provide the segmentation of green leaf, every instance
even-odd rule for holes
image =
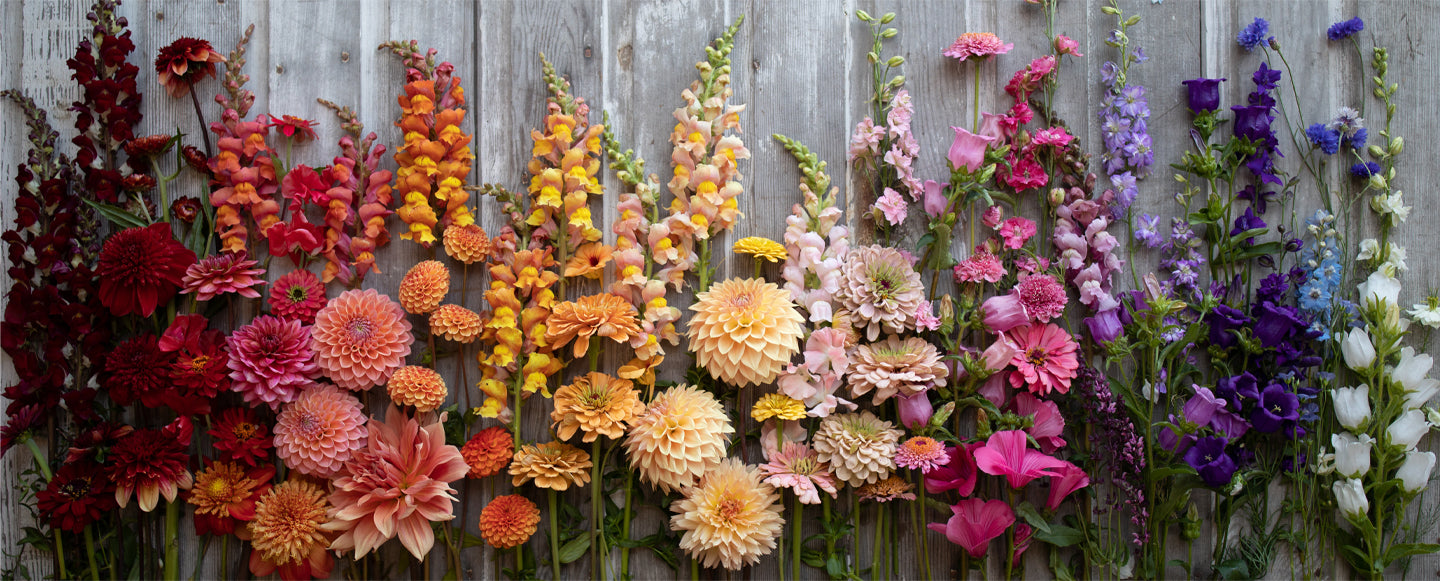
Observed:
[[[475,546],[482,546],[486,543],[482,539],[465,531],[462,541],[462,548],[467,548]]]
[[[1029,501],[1024,501],[1015,510],[1016,514],[1025,520],[1029,525],[1033,527],[1040,533],[1051,533],[1051,527],[1044,517],[1039,514],[1035,508]]]
[[[1216,569],[1222,579],[1229,580],[1242,580],[1251,578],[1250,572],[1248,566],[1244,560],[1236,558],[1224,561],[1219,564]]]
[[[1410,556],[1434,553],[1440,550],[1440,545],[1420,543],[1404,543],[1394,545],[1383,555],[1383,565],[1387,566],[1392,563],[1400,559]]]
[[[839,555],[832,554],[826,559],[825,566],[827,572],[832,578],[845,577],[845,565]]]
[[[1196,471],[1188,465],[1152,470],[1152,476],[1156,481],[1175,476],[1186,474],[1195,475]]]
[[[807,550],[802,553],[802,561],[807,565],[814,568],[825,568],[825,559],[820,551]]]
[[[115,224],[127,228],[143,227],[149,225],[144,219],[128,212],[114,205],[97,202],[83,197],[80,199],[95,209],[103,216]]]
[[[1056,547],[1067,547],[1076,545],[1084,542],[1086,537],[1081,530],[1067,526],[1061,525],[1051,525],[1048,532],[1044,531],[1035,533],[1033,537],[1041,541]]]
[[[578,559],[586,553],[590,545],[589,535],[581,535],[562,545],[560,551],[560,557],[561,563],[568,564]]]

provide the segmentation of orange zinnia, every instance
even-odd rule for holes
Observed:
[[[606,292],[556,304],[547,321],[545,340],[553,348],[558,348],[574,340],[573,355],[577,359],[586,356],[590,337],[596,335],[609,338],[618,343],[625,343],[641,332],[635,307],[621,297]]]

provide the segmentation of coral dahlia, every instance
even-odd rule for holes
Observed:
[[[449,291],[450,281],[450,272],[440,261],[428,260],[418,263],[409,270],[400,282],[398,293],[399,301],[405,311],[414,314],[426,314],[436,309]]]
[[[554,409],[551,414],[557,437],[563,440],[569,440],[577,430],[583,432],[582,442],[592,442],[601,435],[614,439],[624,436],[626,427],[646,409],[631,381],[612,377],[601,373],[593,372],[575,379],[571,384],[561,387],[554,395]]]
[[[567,490],[572,483],[578,487],[583,486],[590,481],[589,470],[592,466],[592,460],[587,452],[563,442],[552,441],[534,445],[523,445],[515,454],[508,471],[512,478],[512,485],[516,487],[533,480],[537,487],[560,491]]]
[[[856,327],[865,328],[867,341],[875,341],[883,330],[890,333],[901,333],[914,326],[915,315],[924,299],[924,289],[919,274],[897,249],[873,245],[851,249],[844,262],[841,285],[838,294],[845,308],[853,316]]]
[[[317,362],[323,373],[341,387],[354,391],[365,390],[385,382],[395,370],[402,366],[414,340],[410,332],[411,328],[400,305],[373,289],[346,291],[331,301],[317,313],[310,343],[317,354]]]
[[[440,374],[429,368],[418,366],[405,366],[395,371],[387,383],[387,390],[392,401],[401,406],[414,406],[418,412],[427,412],[435,410],[443,404],[448,394],[446,385]]]
[[[314,379],[320,374],[310,342],[310,328],[294,320],[288,321],[272,316],[258,316],[249,324],[236,330],[227,340],[230,357],[226,365],[231,369],[232,390],[241,393],[245,401],[252,406],[264,403],[276,410],[281,404],[293,401],[300,391],[315,385]]]
[[[881,420],[869,411],[863,411],[858,413],[834,414],[823,419],[814,437],[813,445],[818,454],[818,459],[829,464],[838,478],[854,488],[888,477],[896,467],[894,459],[897,441],[903,432],[893,428],[890,422]]]
[[[196,301],[209,301],[217,296],[229,293],[235,293],[248,298],[257,298],[261,295],[253,287],[264,284],[263,276],[266,270],[255,268],[257,262],[247,258],[246,252],[237,253],[223,252],[219,254],[207,257],[189,266],[182,279],[184,289],[180,294],[195,294]]]
[[[618,343],[628,343],[630,339],[641,333],[636,308],[625,299],[609,292],[581,297],[575,301],[567,301],[556,304],[546,322],[545,341],[555,350],[573,341],[572,355],[577,359],[585,356],[588,350],[590,336],[606,337]]]
[[[481,535],[490,546],[500,549],[509,549],[525,543],[536,532],[540,517],[539,509],[531,500],[516,494],[498,496],[484,507],[479,518],[479,527]]]
[[[323,528],[330,520],[328,514],[330,508],[325,491],[313,482],[302,479],[290,479],[274,487],[257,501],[254,519],[238,532],[240,537],[251,541],[252,550],[249,562],[250,572],[257,576],[267,576],[277,572],[283,581],[307,581],[313,578],[328,578],[335,562],[327,550],[333,534]]]
[[[691,386],[681,385],[657,394],[643,415],[636,419],[625,442],[631,466],[637,470],[642,480],[667,492],[686,488],[725,456],[729,439],[734,430],[722,405],[710,393]]]
[[[316,275],[307,270],[300,269],[292,271],[282,276],[272,284],[269,299],[270,310],[272,315],[289,320],[297,320],[307,325],[313,324],[315,315],[326,303],[326,288]]]
[[[432,332],[447,340],[460,343],[470,343],[480,336],[482,329],[482,322],[480,316],[470,309],[457,305],[450,304],[440,306],[430,315],[429,324]]]
[[[158,305],[168,302],[180,290],[185,273],[196,260],[195,254],[175,240],[170,230],[170,224],[161,222],[145,227],[130,228],[114,234],[105,242],[99,254],[95,273],[100,282],[99,295],[101,303],[117,316],[136,314],[148,318]]]
[[[174,502],[181,489],[190,489],[194,479],[187,468],[191,426],[188,418],[182,417],[161,429],[135,430],[119,440],[108,452],[106,468],[107,474],[116,485],[115,498],[118,505],[124,509],[133,495],[137,498],[140,510],[147,512],[154,510],[162,493],[168,502]]]
[[[496,474],[510,463],[514,449],[513,437],[508,430],[500,426],[492,426],[476,433],[462,448],[462,455],[469,467],[469,477],[474,478],[483,478]]]
[[[684,532],[679,547],[707,567],[722,566],[730,570],[737,570],[758,560],[773,550],[784,525],[780,496],[771,485],[761,481],[759,472],[732,458],[722,462],[705,474],[697,486],[686,489],[683,497],[672,504],[671,530]]]
[[[861,345],[856,349],[852,370],[849,379],[852,392],[857,398],[874,390],[873,404],[878,405],[897,393],[902,396],[909,397],[923,392],[932,386],[945,386],[949,370],[940,359],[940,354],[932,344],[918,337],[912,337],[904,339],[891,335],[881,342]]]
[[[478,225],[472,223],[464,226],[452,225],[444,229],[443,238],[443,246],[447,255],[461,263],[468,264],[484,261],[492,250],[492,245],[485,231]]]
[[[690,310],[694,312],[687,333],[690,351],[694,352],[698,364],[724,383],[740,387],[770,383],[799,350],[804,331],[804,318],[796,309],[789,292],[760,279],[729,279],[711,287],[709,291],[698,293]]]
[[[295,401],[284,407],[276,419],[274,443],[277,456],[288,466],[300,473],[321,478],[332,478],[364,443],[367,433],[365,426],[367,422],[361,402],[353,395],[328,384],[303,391]]]

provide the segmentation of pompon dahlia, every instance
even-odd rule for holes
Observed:
[[[219,254],[207,257],[189,266],[182,279],[183,289],[180,294],[195,294],[196,301],[209,301],[217,296],[229,293],[235,293],[248,298],[257,298],[261,295],[252,287],[263,285],[265,270],[256,268],[257,262],[248,258],[243,251],[239,253],[223,252]]]
[[[646,409],[631,381],[612,377],[602,373],[592,372],[560,388],[554,395],[554,407],[551,417],[558,439],[569,440],[577,430],[583,432],[582,442],[593,442],[601,435],[614,439],[624,436],[627,426]]]
[[[892,335],[880,342],[860,345],[855,352],[849,382],[853,395],[857,398],[874,390],[873,404],[878,405],[896,394],[907,397],[920,393],[933,386],[945,386],[949,370],[940,359],[940,354],[932,344],[918,337],[902,338]]]
[[[119,440],[110,450],[106,460],[107,474],[116,485],[115,499],[120,508],[126,507],[131,497],[136,496],[141,512],[153,511],[162,493],[168,502],[174,502],[180,490],[191,488],[193,477],[187,468],[190,439],[192,428],[188,418],[182,417],[161,429],[135,430]]]
[[[300,473],[321,478],[332,478],[364,443],[367,433],[365,426],[367,422],[361,402],[353,395],[330,385],[321,385],[302,392],[296,400],[283,408],[276,419],[274,443],[277,456],[289,467]]]
[[[729,439],[734,430],[722,405],[712,394],[694,387],[681,385],[655,395],[646,412],[634,421],[625,443],[631,466],[639,471],[641,479],[668,493],[688,487],[707,470],[715,466],[725,456]]]
[[[469,467],[469,477],[474,478],[484,478],[498,473],[510,463],[514,449],[513,435],[506,428],[499,426],[492,426],[476,433],[462,448],[462,455]]]
[[[471,343],[482,333],[482,322],[480,316],[473,311],[462,306],[450,304],[441,306],[431,313],[429,323],[432,332],[447,340],[459,343]]]
[[[740,460],[730,458],[705,473],[698,485],[684,490],[684,497],[671,504],[671,530],[684,532],[679,547],[706,567],[722,566],[732,571],[754,563],[773,550],[784,525],[780,496],[771,485],[761,481],[759,471],[745,466]]]
[[[757,421],[763,422],[771,418],[778,418],[782,420],[800,420],[807,417],[807,411],[803,401],[779,393],[763,395],[752,407],[751,416]]]
[[[386,381],[394,371],[404,364],[404,358],[410,354],[413,338],[410,325],[401,306],[373,289],[346,291],[331,301],[316,314],[311,343],[317,354],[317,363],[325,375],[341,387],[352,391],[367,390]]]
[[[915,486],[896,475],[892,475],[879,481],[861,486],[856,492],[864,500],[871,500],[877,502],[887,502],[895,499],[916,500],[916,496],[912,491]]]
[[[695,355],[697,363],[722,382],[739,387],[770,383],[799,350],[804,331],[804,318],[796,309],[789,293],[776,285],[759,279],[730,279],[712,286],[709,291],[698,293],[690,310],[694,312],[687,333],[689,348]]]
[[[372,419],[367,426],[369,437],[367,446],[355,452],[332,482],[334,490],[330,495],[332,521],[324,525],[325,529],[341,533],[329,547],[334,551],[354,550],[357,559],[398,534],[403,546],[419,560],[433,548],[434,538],[431,523],[454,519],[453,504],[455,491],[448,484],[464,477],[468,468],[459,450],[446,444],[442,421],[422,425],[391,406],[384,422]]]
[[[891,422],[883,421],[867,410],[858,413],[834,414],[823,419],[813,439],[813,445],[818,454],[818,459],[829,464],[838,478],[854,488],[888,477],[896,467],[894,459],[897,441],[903,432],[892,428]]]
[[[392,401],[403,406],[414,406],[418,412],[427,412],[435,410],[443,404],[448,394],[446,385],[440,374],[429,368],[418,366],[405,366],[395,371],[387,383],[387,390]]]
[[[269,299],[270,310],[272,315],[288,320],[296,320],[308,325],[314,323],[315,314],[326,305],[326,290],[319,278],[308,270],[301,269],[292,271],[282,276],[272,284]]]
[[[592,460],[587,452],[563,442],[553,441],[534,445],[524,445],[515,453],[508,471],[512,478],[512,486],[517,487],[532,480],[537,487],[559,491],[567,490],[572,483],[578,487],[586,485],[590,481],[589,471],[592,466]]]
[[[238,464],[226,461],[212,462],[195,475],[195,483],[187,495],[187,502],[194,507],[194,524],[197,535],[207,534],[226,535],[234,533],[238,525],[254,519],[257,499],[270,490],[275,471],[274,466],[264,465],[246,470]]]
[[[257,576],[268,576],[278,571],[283,581],[307,581],[313,578],[328,578],[334,565],[334,560],[328,550],[333,535],[322,527],[330,521],[328,514],[330,509],[326,492],[316,484],[306,479],[290,479],[276,486],[257,500],[254,519],[238,532],[240,537],[251,541],[252,550],[249,562],[250,572]]]
[[[536,532],[540,517],[539,509],[531,500],[517,494],[510,494],[497,497],[484,507],[479,518],[479,528],[482,538],[493,547],[500,549],[510,549],[525,543]]]
[[[922,474],[927,474],[936,468],[949,464],[950,458],[943,444],[932,438],[924,436],[917,436],[909,439],[898,447],[895,458],[897,466],[909,469],[916,469],[921,470]]]
[[[252,467],[269,457],[269,451],[273,446],[273,441],[269,434],[267,425],[257,420],[254,408],[248,407],[238,407],[225,410],[219,414],[208,433],[212,438],[212,445],[216,450],[220,459],[242,462]]]
[[[904,256],[897,249],[872,245],[852,249],[847,256],[843,266],[841,286],[838,294],[845,308],[852,315],[856,328],[865,328],[867,341],[875,341],[883,330],[890,333],[901,333],[914,326],[915,315],[924,299],[924,289],[919,275]]]
[[[446,254],[453,259],[465,264],[472,264],[486,260],[492,249],[492,245],[485,231],[478,225],[473,223],[465,226],[452,225],[444,229],[443,238],[443,244]]]
[[[418,263],[409,270],[401,280],[398,292],[399,302],[406,312],[413,314],[428,314],[439,306],[449,291],[450,281],[450,273],[443,263],[433,260],[426,260]]]
[[[95,274],[100,281],[99,296],[101,303],[117,316],[136,314],[146,318],[153,313],[158,305],[166,303],[180,290],[185,273],[196,260],[195,254],[175,240],[170,230],[170,224],[161,222],[145,227],[130,228],[114,234],[106,240],[99,254]]]
[[[265,403],[274,411],[282,404],[293,401],[300,391],[315,385],[314,379],[321,374],[311,347],[310,329],[297,321],[262,315],[234,332],[226,341],[230,355],[227,365],[230,369],[231,389],[242,394],[244,401],[252,406]]]
[[[545,340],[552,349],[557,349],[573,341],[572,355],[577,359],[585,356],[588,350],[590,336],[606,337],[618,343],[626,343],[641,332],[635,307],[625,299],[609,292],[581,297],[575,301],[557,302],[546,322]]]
[[[38,512],[52,528],[78,534],[116,507],[114,485],[104,474],[100,466],[86,460],[62,465],[43,489],[35,494]]]
[[[838,494],[837,484],[828,464],[820,461],[814,450],[804,444],[787,441],[779,452],[772,455],[769,462],[759,466],[759,470],[766,476],[765,482],[777,487],[792,489],[801,503],[808,504],[821,504],[819,489],[829,493],[832,498],[836,498]]]

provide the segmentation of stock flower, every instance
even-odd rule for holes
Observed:
[[[181,37],[160,49],[154,64],[159,83],[165,88],[171,97],[178,98],[188,94],[192,85],[208,76],[215,76],[215,63],[225,62],[224,57],[212,47],[208,41],[187,37]]]
[[[347,291],[334,299],[317,313],[312,331],[311,346],[316,353],[316,362],[322,371],[339,386],[352,391],[367,390],[386,381],[394,371],[404,364],[405,357],[410,354],[413,338],[410,325],[401,306],[373,289]]]
[[[1401,480],[1402,488],[1407,492],[1413,494],[1423,490],[1428,484],[1431,474],[1436,462],[1436,456],[1432,451],[1420,452],[1411,450],[1406,452],[1405,459],[1396,472],[1396,479]]]
[[[512,485],[516,487],[533,480],[536,487],[559,491],[567,490],[572,483],[578,487],[585,486],[590,481],[589,470],[592,466],[592,460],[585,451],[563,442],[553,441],[539,444],[524,444],[515,454],[508,471],[512,478]]]
[[[276,410],[282,403],[292,402],[301,390],[315,385],[314,378],[320,376],[314,353],[310,347],[309,328],[294,320],[287,321],[271,316],[262,315],[234,332],[226,341],[230,355],[227,365],[231,369],[232,390],[241,393],[245,402],[253,406],[263,403]]]
[[[1229,484],[1237,467],[1236,461],[1226,452],[1227,441],[1224,437],[1206,436],[1198,439],[1192,447],[1186,451],[1183,457],[1184,461],[1197,471],[1206,485],[1212,487],[1221,487]]]
[[[751,236],[736,241],[732,247],[732,251],[738,254],[753,256],[758,259],[762,258],[772,263],[781,262],[787,260],[787,252],[785,246],[768,238]]]
[[[706,567],[722,566],[732,571],[757,562],[759,558],[773,550],[784,526],[783,505],[771,485],[761,482],[759,472],[732,458],[724,461],[704,474],[697,486],[684,489],[684,497],[672,503],[671,530],[684,531],[679,546]]]
[[[725,456],[730,434],[735,432],[722,405],[710,393],[694,387],[681,385],[657,394],[644,414],[635,420],[625,443],[631,466],[639,472],[640,478],[667,493],[686,488]]]
[[[1364,489],[1363,483],[1357,479],[1336,480],[1332,486],[1332,490],[1336,497],[1337,504],[1340,511],[1347,516],[1354,519],[1365,519],[1369,509],[1369,502]]]
[[[902,333],[913,327],[914,315],[924,298],[924,288],[919,275],[904,256],[897,249],[879,246],[868,246],[851,249],[842,266],[842,279],[838,295],[844,306],[855,318],[856,327],[865,327],[867,341],[877,341],[882,330],[891,333]]]
[[[813,445],[819,460],[830,465],[838,478],[854,488],[886,477],[896,468],[895,459],[896,443],[903,432],[893,428],[890,422],[881,420],[869,411],[863,411],[858,413],[834,414],[823,419],[814,437]]]
[[[950,542],[965,549],[974,558],[981,558],[986,554],[990,541],[998,537],[1015,522],[1015,516],[1012,508],[1002,500],[985,501],[977,498],[972,498],[961,501],[951,507],[952,515],[944,525],[937,523],[931,523],[926,526],[931,530],[945,534]]]
[[[572,352],[575,359],[580,359],[587,354],[591,336],[606,337],[618,343],[626,343],[641,332],[635,307],[626,299],[610,293],[582,296],[575,301],[558,302],[546,321],[545,340],[553,350],[573,342]]]
[[[983,59],[993,55],[1006,54],[1013,48],[1013,44],[1004,43],[1001,39],[992,33],[982,33],[968,32],[960,35],[955,42],[942,53],[945,56],[954,58],[962,62],[972,58]]]
[[[887,187],[882,195],[876,201],[874,208],[877,212],[877,216],[883,217],[886,223],[892,226],[897,226],[903,222],[907,214],[907,205],[904,198],[895,190]]]
[[[429,323],[432,331],[447,340],[460,343],[470,343],[480,336],[482,329],[481,317],[473,311],[461,306],[460,305],[442,305],[431,313]]]
[[[1369,387],[1365,383],[1357,387],[1344,387],[1335,389],[1332,395],[1335,417],[1342,427],[1351,430],[1357,430],[1370,418],[1371,410],[1369,399]]]
[[[194,507],[194,523],[197,534],[229,535],[235,532],[237,526],[254,519],[257,500],[271,488],[270,483],[275,471],[274,466],[264,465],[246,470],[233,462],[220,461],[212,462],[196,475],[194,485],[187,495],[187,502]]]
[[[1066,461],[1058,470],[1058,475],[1051,477],[1049,493],[1046,506],[1048,510],[1053,511],[1057,510],[1065,498],[1075,491],[1088,486],[1090,482],[1088,474],[1077,466]]]
[[[164,428],[136,430],[123,437],[111,448],[106,458],[106,474],[115,484],[115,500],[121,508],[126,507],[132,496],[137,497],[139,509],[144,512],[153,511],[162,493],[168,502],[174,502],[180,490],[190,488],[194,480],[186,466],[191,433],[191,425],[188,418],[182,416]]]
[[[282,276],[272,284],[269,297],[270,311],[272,315],[288,320],[295,320],[308,325],[313,324],[315,315],[326,303],[326,290],[319,278],[308,270],[297,269]]]
[[[910,500],[915,500],[916,496],[912,491],[915,485],[907,482],[901,477],[893,475],[873,483],[865,484],[856,490],[856,494],[863,500],[870,500],[882,503],[897,499]]]
[[[257,576],[266,576],[277,573],[285,581],[307,581],[313,578],[328,578],[334,566],[334,559],[327,550],[332,536],[323,526],[331,521],[327,514],[330,508],[325,491],[315,483],[304,479],[290,479],[272,488],[256,502],[255,516],[240,532],[241,539],[250,539],[252,549],[248,565],[251,573]]]
[[[804,444],[786,441],[782,449],[771,455],[768,462],[757,467],[766,476],[765,482],[779,488],[790,488],[802,504],[821,504],[820,490],[827,492],[833,499],[839,495],[836,480],[828,464],[820,461],[815,451]]]
[[[646,409],[631,381],[615,378],[601,373],[591,372],[560,388],[554,395],[554,407],[551,417],[558,439],[569,440],[579,430],[583,433],[582,442],[593,442],[601,435],[614,439],[623,437],[629,424]]]
[[[808,416],[804,402],[779,393],[763,395],[752,407],[751,416],[757,421],[762,422],[772,418],[789,421],[794,420],[801,420]]]
[[[472,478],[484,478],[498,473],[508,466],[512,457],[514,445],[512,435],[505,427],[493,426],[478,432],[468,440],[461,450],[464,459],[469,467],[468,475]]]
[[[1076,355],[1077,345],[1062,328],[1054,324],[1047,323],[1043,325],[1033,325],[1016,330],[1008,337],[1016,351],[1010,363],[1018,369],[1009,376],[1010,384],[1017,389],[1027,387],[1032,394],[1043,396],[1053,391],[1067,393],[1079,365]]]
[[[362,449],[367,434],[365,426],[367,422],[361,402],[353,395],[329,384],[303,390],[295,401],[287,405],[277,416],[274,441],[276,454],[287,466],[300,473],[321,478],[330,478],[340,471],[356,450]]]
[[[97,521],[116,507],[113,483],[104,475],[100,467],[89,461],[67,463],[59,467],[44,488],[36,493],[36,508],[51,528],[77,534],[83,532],[87,526]]]
[[[416,366],[405,366],[396,370],[387,382],[387,391],[392,401],[400,406],[414,406],[418,412],[430,412],[442,406],[448,394],[446,385],[441,375],[428,367]]]
[[[985,445],[974,450],[975,463],[978,469],[988,474],[996,476],[1004,476],[1011,487],[1015,489],[1021,489],[1032,480],[1041,476],[1055,476],[1059,474],[1053,470],[1062,467],[1066,462],[1047,455],[1037,450],[1028,449],[1027,435],[1021,430],[1010,430],[993,433],[988,439]]]
[[[472,264],[485,261],[492,249],[492,243],[484,230],[478,225],[472,223],[464,226],[453,225],[443,230],[443,244],[446,254],[453,259],[465,264]]]
[[[99,281],[99,300],[116,316],[135,314],[148,318],[159,305],[166,303],[180,290],[186,271],[196,260],[195,254],[174,239],[168,223],[161,222],[145,227],[130,228],[111,235],[105,242],[98,255],[95,274]]]
[[[1358,437],[1348,433],[1342,432],[1332,434],[1331,444],[1334,448],[1335,472],[1348,478],[1359,478],[1368,473],[1371,463],[1371,452],[1375,440],[1367,434],[1362,434]]]
[[[497,497],[484,507],[479,518],[479,528],[482,538],[493,547],[500,549],[510,549],[524,544],[536,532],[540,517],[539,509],[531,500],[517,494],[510,494]]]
[[[897,448],[895,460],[897,466],[909,469],[920,470],[922,474],[928,474],[936,469],[949,463],[951,458],[943,444],[927,436],[915,436],[906,441]]]
[[[219,459],[243,462],[247,465],[253,467],[267,459],[273,444],[266,425],[257,421],[254,407],[235,407],[221,412],[207,433],[212,437],[212,446],[217,450]]]
[[[857,398],[874,390],[873,403],[878,406],[893,395],[909,397],[923,392],[933,386],[945,386],[949,370],[940,359],[940,354],[932,344],[918,337],[911,337],[901,340],[898,336],[890,335],[882,342],[860,345],[855,352],[853,367],[849,379],[852,392]]]
[[[799,350],[804,333],[804,318],[796,309],[789,292],[760,279],[729,279],[712,286],[708,291],[698,293],[690,310],[694,312],[687,333],[688,344],[698,364],[722,382],[739,387],[764,384],[774,380],[776,376]]]
[[[208,301],[222,294],[235,293],[248,298],[257,298],[261,295],[253,287],[264,284],[263,276],[266,270],[254,268],[258,262],[248,259],[243,251],[239,253],[223,252],[219,254],[207,257],[189,266],[182,279],[183,289],[180,294],[195,294],[196,301]]]

